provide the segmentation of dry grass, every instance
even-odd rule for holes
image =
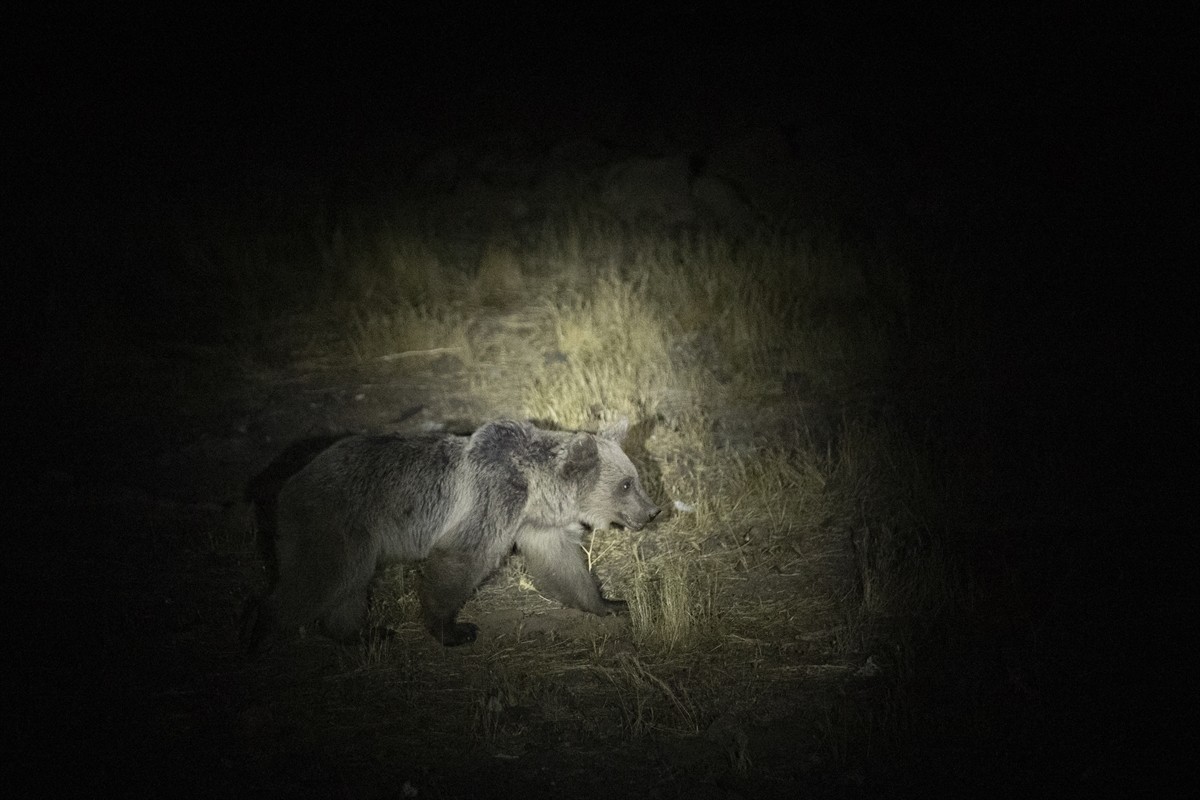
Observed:
[[[348,324],[349,332],[348,345],[355,359],[365,361],[376,359],[391,360],[418,353],[451,353],[468,363],[472,357],[472,349],[467,336],[466,321],[463,315],[451,308],[431,309],[427,307],[396,303],[390,310],[363,310],[352,316]]]
[[[655,730],[677,735],[695,735],[701,731],[701,711],[689,697],[685,686],[681,681],[657,673],[655,668],[634,655],[620,658],[616,667],[605,669],[603,674],[611,683],[621,710],[626,729],[632,736],[642,736]]]
[[[699,567],[693,567],[685,560],[664,560],[659,563],[648,563],[639,557],[636,564],[630,592],[626,595],[630,606],[634,639],[641,649],[661,655],[696,650],[705,643],[720,639],[720,628],[715,576]]]

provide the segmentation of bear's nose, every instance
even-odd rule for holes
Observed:
[[[653,507],[648,514],[648,521],[651,521],[657,517],[660,513],[661,509],[657,507]]]

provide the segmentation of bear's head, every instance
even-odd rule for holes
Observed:
[[[630,530],[641,530],[662,511],[647,495],[640,481],[636,468],[620,446],[628,430],[628,419],[622,418],[619,422],[602,430],[598,434],[578,433],[573,435],[567,445],[563,473],[578,484],[578,504],[582,523],[593,529],[601,529],[616,524]]]

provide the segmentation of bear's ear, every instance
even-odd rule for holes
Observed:
[[[612,441],[619,445],[624,441],[629,429],[629,420],[627,416],[622,416],[617,420],[601,429],[598,434],[602,438]]]
[[[599,460],[598,448],[594,437],[586,433],[579,432],[574,434],[567,443],[563,457],[562,472],[565,477],[572,477],[587,473],[597,465]]]

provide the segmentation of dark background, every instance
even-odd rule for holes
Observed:
[[[37,364],[48,296],[147,308],[177,266],[170,219],[190,202],[296,175],[356,191],[403,181],[402,154],[460,142],[490,130],[516,130],[548,145],[572,133],[633,149],[655,143],[699,149],[732,126],[759,123],[801,130],[809,119],[837,116],[858,153],[866,153],[881,194],[901,198],[914,180],[928,184],[946,201],[937,225],[920,230],[921,246],[941,256],[911,259],[914,272],[941,270],[976,303],[987,334],[978,359],[985,396],[1014,398],[1014,411],[1077,455],[1079,503],[1120,492],[1122,524],[1145,524],[1151,516],[1182,524],[1170,507],[1196,427],[1195,413],[1171,402],[1188,396],[1197,352],[1182,296],[1190,285],[1190,221],[1180,196],[1196,159],[1183,140],[1194,113],[1180,21],[1131,10],[1074,14],[1054,9],[944,13],[747,14],[693,7],[669,12],[400,13],[381,17],[290,8],[226,14],[188,9],[42,14],[7,33],[5,81],[11,86],[8,225],[18,280],[33,278],[29,313],[12,316],[22,365]]]
[[[903,196],[907,180],[929,181],[948,202],[939,223],[916,232],[908,262],[935,308],[943,291],[971,307],[981,332],[961,401],[1007,421],[1008,433],[989,444],[1004,456],[1017,438],[1055,456],[1054,484],[1030,488],[1037,502],[1059,509],[1056,528],[1029,531],[1033,551],[1095,572],[1085,584],[1113,623],[1085,646],[1100,660],[1111,656],[1168,663],[1195,616],[1192,456],[1197,433],[1196,336],[1191,330],[1194,210],[1182,197],[1197,160],[1186,136],[1195,118],[1188,29],[1180,20],[1093,8],[1085,16],[1048,9],[904,15],[888,12],[760,16],[689,8],[669,13],[415,13],[373,17],[281,7],[256,13],[169,9],[47,13],[24,20],[4,33],[6,228],[10,288],[13,399],[34,417],[49,387],[38,383],[49,327],[69,308],[110,309],[138,329],[179,266],[170,233],[172,214],[196,200],[252,185],[267,193],[279,174],[305,175],[349,191],[403,180],[402,153],[456,143],[493,129],[517,129],[546,144],[574,133],[635,150],[653,142],[695,148],[748,119],[795,130],[813,116],[837,116],[870,159],[882,195]],[[1146,699],[1168,728],[1184,717],[1170,695]],[[1160,666],[1135,681],[1143,692],[1174,671]],[[1013,448],[1006,468],[1019,484],[1026,452]]]

